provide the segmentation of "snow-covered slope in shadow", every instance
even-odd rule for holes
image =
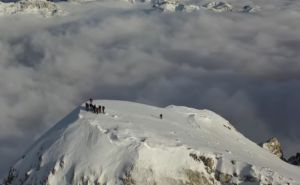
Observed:
[[[77,108],[39,139],[11,169],[3,181],[4,185],[40,184],[57,185],[78,184],[109,185],[124,184],[128,185],[133,184],[139,185],[150,184],[164,185],[217,184],[300,184],[300,167],[289,165],[240,134],[230,123],[220,116],[208,110],[199,110],[185,107],[173,106],[162,108],[135,103],[120,101],[99,100],[93,103],[106,106],[106,114],[96,114],[85,110],[83,106]],[[163,118],[158,117],[162,114]]]

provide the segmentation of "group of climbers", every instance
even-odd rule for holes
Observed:
[[[85,105],[86,111],[90,111],[97,114],[101,113],[105,114],[105,106],[98,105],[98,106],[95,104],[93,104],[93,99],[90,98],[88,103],[87,101]]]
[[[88,103],[87,101],[85,104],[86,111],[90,111],[97,114],[101,114],[101,113],[105,114],[105,106],[98,105],[98,106],[95,104],[93,104],[93,100],[94,99],[90,98]],[[159,116],[160,119],[163,119],[163,115],[161,113]]]

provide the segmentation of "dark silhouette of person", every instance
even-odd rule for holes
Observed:
[[[105,106],[102,106],[102,113],[105,114]]]
[[[160,119],[163,119],[163,115],[161,113],[160,115]]]
[[[95,105],[96,114],[99,114],[99,110],[97,106]]]
[[[103,106],[99,105],[98,109],[101,115],[102,111],[102,107]]]
[[[94,103],[93,102],[93,99],[91,97],[89,100],[90,104]]]
[[[86,111],[89,111],[89,105],[86,101],[85,105]]]
[[[93,112],[96,113],[96,105],[93,105]]]

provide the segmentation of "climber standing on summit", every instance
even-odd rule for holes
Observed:
[[[102,112],[102,106],[100,105],[99,104],[98,108],[100,115]]]
[[[105,106],[93,104],[93,99],[91,98],[90,97],[89,102],[88,100],[85,104],[86,111],[90,111],[97,114],[105,114]]]
[[[102,113],[105,114],[105,106],[102,106]]]
[[[89,100],[89,106],[91,111],[93,111],[93,105],[94,107],[93,103],[93,99],[91,97]]]
[[[89,111],[89,107],[90,108],[88,103],[86,101],[85,105],[86,111]]]

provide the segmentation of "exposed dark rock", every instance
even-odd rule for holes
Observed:
[[[61,159],[59,165],[62,170],[64,167],[64,163],[65,165],[64,159]]]
[[[283,154],[281,145],[277,138],[274,137],[268,140],[267,141],[267,142],[260,144],[261,146],[262,147],[270,152],[276,156],[282,159],[283,159]]]
[[[51,174],[54,175],[56,174],[56,169],[54,167],[51,171]]]
[[[288,161],[289,163],[295,165],[299,165],[300,167],[300,153],[297,153],[296,155],[289,158]]]
[[[127,173],[124,178],[121,179],[121,181],[122,181],[124,185],[135,185],[136,183],[134,179],[132,178],[131,173]]]
[[[203,172],[194,171],[189,169],[190,170],[185,170],[185,172],[188,178],[188,182],[183,182],[179,184],[186,185],[212,185],[214,184],[214,180],[213,179],[209,179],[204,176]]]
[[[213,172],[214,170],[214,160],[212,158],[203,156],[204,155],[198,156],[197,154],[191,153],[190,154],[190,158],[191,156],[194,160],[199,162],[202,161],[206,167],[206,170],[209,174]]]
[[[256,177],[251,175],[247,175],[245,176],[244,177],[244,181],[246,182],[250,182],[254,183],[255,182],[259,182],[260,180]]]
[[[231,183],[231,181],[233,177],[232,175],[221,172],[217,170],[215,172],[215,177],[219,182],[224,183]]]
[[[12,184],[12,183],[15,179],[17,177],[17,173],[16,169],[12,168],[10,168],[9,172],[7,177],[5,178],[3,183],[5,184],[3,185],[8,185]]]

